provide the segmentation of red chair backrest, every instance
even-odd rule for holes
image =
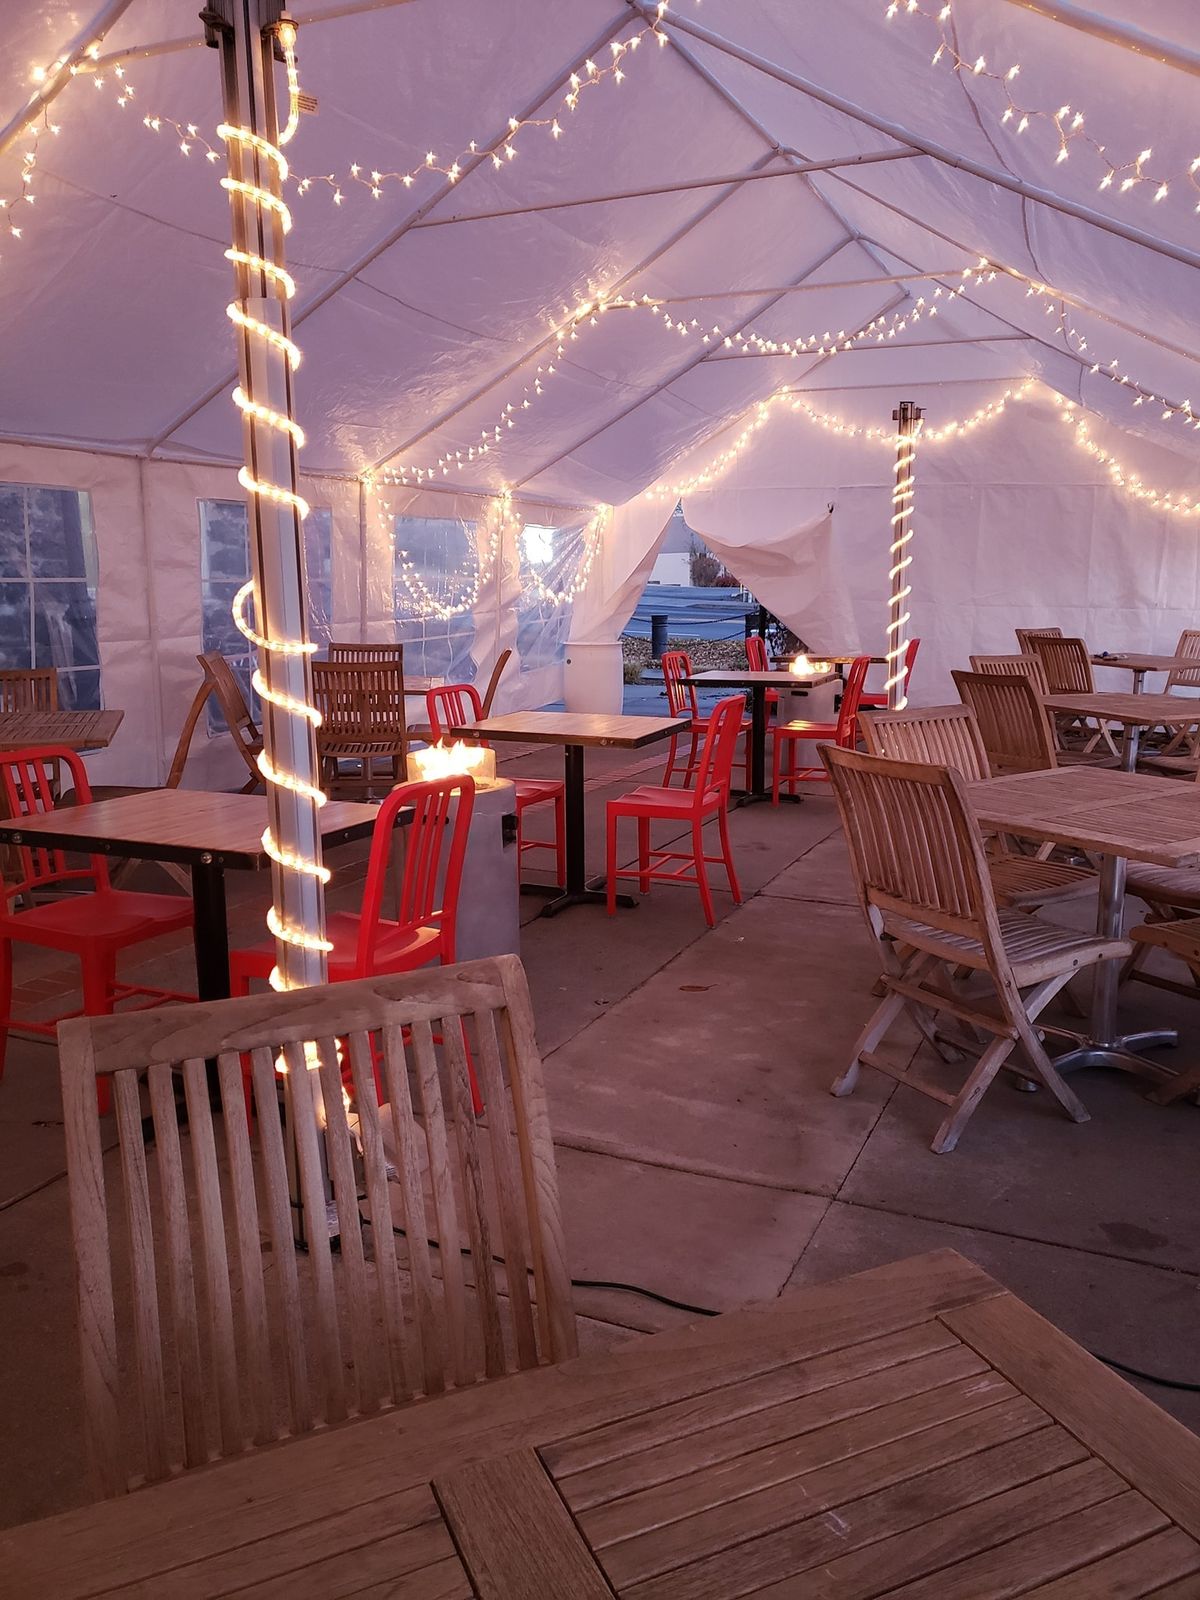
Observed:
[[[920,636],[909,639],[906,649],[905,658],[905,670],[904,691],[907,696],[911,683],[911,675],[921,641]]]
[[[403,784],[392,790],[380,808],[373,832],[365,884],[356,960],[360,974],[370,976],[380,932],[435,926],[441,933],[440,953],[443,964],[454,961],[457,907],[469,826],[473,809],[475,786],[471,776],[458,775],[448,778]],[[382,919],[383,896],[396,832],[402,831],[404,843],[403,869],[397,893],[397,919]],[[414,811],[411,820],[402,830],[396,828],[397,815],[408,806]]]
[[[743,695],[733,695],[719,702],[709,718],[699,759],[696,783],[692,792],[695,809],[700,809],[706,800],[711,801],[714,789],[727,799],[731,781],[737,740],[741,730],[745,706]]]
[[[453,728],[482,719],[482,703],[477,690],[469,683],[439,686],[426,692],[427,712],[434,742],[442,741]]]
[[[674,716],[689,716],[696,719],[699,715],[695,686],[685,681],[694,673],[690,657],[685,651],[664,652],[661,661],[670,714]]]
[[[854,748],[857,736],[857,721],[867,672],[871,663],[868,655],[854,658],[848,671],[840,705],[837,723],[836,744],[843,748]]]
[[[750,635],[746,638],[745,645],[748,667],[749,671],[764,672],[771,670],[765,642],[760,635]]]
[[[43,746],[0,753],[0,775],[7,815],[11,819],[49,814],[55,810],[54,780],[61,767],[69,771],[78,804],[90,802],[91,792],[84,763],[78,753],[63,747]],[[107,865],[102,857],[92,855],[88,869],[69,867],[67,856],[61,849],[16,846],[20,867],[20,880],[14,884],[3,883],[4,899],[39,888],[68,881],[92,880],[97,890],[109,887]]]

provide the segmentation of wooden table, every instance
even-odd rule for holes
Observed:
[[[777,1301],[306,1437],[127,1497],[0,1533],[0,1586],[28,1600],[207,1600],[236,1593],[239,1599],[560,1600],[839,1600],[995,1600],[1016,1594],[1066,1600],[1159,1594],[1180,1600],[1200,1593],[1200,1441],[960,1255],[945,1250],[792,1293]]]
[[[1122,668],[1131,672],[1133,684],[1132,693],[1138,694],[1142,693],[1145,675],[1153,672],[1200,671],[1200,658],[1151,653],[1117,652],[1092,654],[1090,658],[1092,664],[1104,667]]]
[[[201,999],[223,998],[229,995],[228,933],[224,878],[225,869],[254,870],[270,863],[261,841],[269,819],[265,796],[177,790],[148,791],[53,811],[41,817],[0,820],[0,843],[49,845],[82,852],[177,862],[190,867],[194,904],[194,932],[198,993]],[[330,802],[319,811],[322,843],[327,848],[371,834],[379,807],[349,802]]]
[[[833,672],[801,678],[786,670],[764,672],[717,669],[694,673],[683,681],[699,687],[751,689],[751,783],[748,791],[733,791],[745,804],[771,800],[771,791],[766,780],[767,709],[766,694],[768,688],[787,689],[792,692],[801,692],[834,680],[837,675]],[[788,799],[800,801],[802,797],[789,794]]]
[[[530,711],[501,714],[454,727],[454,736],[533,743],[560,744],[564,747],[565,779],[566,887],[561,893],[556,886],[540,915],[553,916],[570,905],[605,902],[605,890],[587,884],[585,862],[585,792],[584,787],[585,749],[608,747],[636,749],[686,731],[688,724],[681,719],[618,715]],[[632,908],[637,903],[631,896],[617,895],[619,905]]]
[[[970,784],[967,791],[979,823],[989,831],[1009,833],[1041,842],[1069,843],[1104,857],[1098,901],[1097,934],[1107,939],[1122,937],[1127,860],[1131,859],[1167,867],[1200,867],[1200,792],[1195,785],[1139,774],[1076,767],[1018,774]],[[1165,1029],[1122,1034],[1117,1027],[1117,989],[1121,960],[1112,960],[1097,967],[1087,1035],[1073,1035],[1075,1047],[1054,1060],[1059,1071],[1087,1065],[1114,1066],[1162,1081],[1168,1072],[1139,1054],[1137,1047],[1177,1043],[1176,1031]],[[1136,698],[1149,702],[1160,697],[1144,695]],[[1089,697],[1063,697],[1082,702]]]
[[[124,710],[28,710],[0,713],[0,749],[13,749],[45,745],[59,745],[75,750],[105,748],[111,743],[124,719]]]

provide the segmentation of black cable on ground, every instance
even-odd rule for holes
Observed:
[[[717,1310],[680,1301],[645,1287],[613,1280],[589,1280],[574,1278],[570,1280],[573,1288],[606,1290],[631,1294],[691,1315],[710,1318],[722,1315]],[[1093,1350],[1088,1350],[1089,1354],[1106,1366],[1127,1376],[1134,1377],[1161,1387],[1182,1392],[1200,1393],[1200,1383],[1167,1378],[1127,1365]],[[498,1265],[507,1265],[504,1257],[493,1254],[491,1260]],[[441,1250],[440,1242],[428,1238],[427,1243],[431,1249]],[[406,1238],[406,1230],[393,1226],[393,1235]],[[469,1258],[471,1254],[469,1247],[460,1247],[460,1255]],[[360,1216],[360,1220],[369,1226],[369,1220]]]

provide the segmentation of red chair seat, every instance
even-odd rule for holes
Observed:
[[[773,732],[788,734],[797,738],[826,739],[836,739],[838,732],[837,724],[816,722],[804,719],[795,719],[777,727]]]
[[[555,799],[565,792],[565,783],[561,780],[528,778],[519,778],[514,783],[518,808],[525,806]]]
[[[440,929],[433,926],[412,927],[381,920],[377,922],[371,971],[360,971],[357,957],[362,918],[358,913],[334,913],[327,919],[326,936],[334,946],[328,957],[330,982],[349,981],[357,977],[414,970],[442,955],[443,937]],[[233,987],[252,978],[268,979],[276,961],[275,944],[271,941],[252,947],[232,952],[230,966]]]
[[[609,802],[609,806],[619,806],[621,814],[690,818],[695,808],[693,791],[647,785],[638,787]],[[722,799],[720,790],[711,786],[700,801],[702,806],[714,805]]]
[[[34,944],[72,951],[100,943],[116,947],[192,926],[192,902],[182,896],[104,889],[59,900],[25,910],[0,915],[0,936]]]

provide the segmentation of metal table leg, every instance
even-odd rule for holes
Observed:
[[[566,887],[544,906],[540,915],[549,918],[572,905],[588,903],[607,903],[602,879],[590,885],[586,879],[585,854],[585,794],[584,790],[585,754],[583,746],[567,744],[564,748],[565,806]],[[617,904],[628,908],[638,904],[631,895],[618,894]]]
[[[194,939],[198,997],[202,1000],[222,999],[230,996],[228,928],[223,864],[206,851],[190,863],[194,908]]]
[[[766,685],[754,683],[751,687],[751,727],[750,731],[751,781],[749,790],[731,790],[731,806],[736,807],[771,801],[771,792],[766,775],[767,718]],[[804,796],[786,793],[780,798],[802,804]]]
[[[1178,1035],[1174,1029],[1154,1029],[1122,1034],[1117,1026],[1117,996],[1121,958],[1104,962],[1095,969],[1089,1032],[1075,1036],[1079,1041],[1076,1047],[1053,1059],[1059,1071],[1099,1065],[1127,1071],[1159,1081],[1174,1075],[1138,1053],[1139,1049],[1178,1044]],[[1127,862],[1123,856],[1105,856],[1099,894],[1097,934],[1106,940],[1122,937]],[[1122,771],[1135,771],[1141,730],[1133,724],[1127,728],[1122,750]]]

